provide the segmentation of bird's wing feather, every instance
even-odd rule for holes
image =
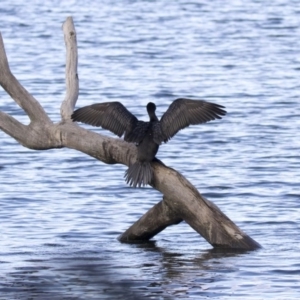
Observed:
[[[156,140],[162,142],[162,141],[166,142],[176,134],[180,130],[191,125],[201,124],[215,119],[219,119],[226,114],[223,106],[202,100],[194,100],[181,98],[175,100],[169,107],[162,117],[159,123],[160,125],[160,134],[155,137]]]
[[[132,130],[125,134],[124,140],[128,142],[139,143],[143,140],[149,127],[149,122],[139,121],[137,121],[132,129]]]
[[[125,132],[125,136],[132,131],[138,121],[136,117],[132,114],[119,102],[105,102],[107,103],[91,104],[93,105],[83,107],[78,109],[73,113],[71,117],[73,121],[77,121],[88,124],[94,126],[101,127],[108,130],[121,137]]]

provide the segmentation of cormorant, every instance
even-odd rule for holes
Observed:
[[[191,125],[205,123],[215,119],[219,119],[226,114],[223,106],[202,100],[194,100],[183,98],[179,98],[174,101],[163,115],[159,121],[155,113],[156,105],[150,101],[147,105],[147,111],[150,119],[149,122],[140,121],[132,114],[119,102],[110,102],[94,104],[77,109],[71,116],[72,120],[103,128],[108,130],[120,137],[124,135],[124,140],[128,142],[135,143],[137,147],[137,160],[134,164],[130,165],[124,176],[128,184],[134,187],[150,184],[153,176],[153,172],[150,164],[155,158],[160,144],[169,140],[180,130]]]

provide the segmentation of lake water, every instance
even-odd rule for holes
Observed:
[[[0,131],[0,235],[0,299],[239,299],[300,299],[300,153],[300,103],[300,2],[293,0],[255,1],[162,1],[87,1],[40,1],[2,0],[0,8],[0,26],[12,71],[21,82],[41,103],[53,121],[60,121],[60,106],[65,94],[64,68],[65,62],[65,48],[61,26],[67,16],[73,16],[77,34],[79,61],[80,94],[77,107],[103,101],[122,101],[138,118],[147,119],[145,106],[149,101],[156,102],[159,117],[174,99],[181,97],[202,98],[225,106],[229,114],[221,120],[183,130],[159,150],[158,158],[181,173],[196,186],[201,193],[214,203],[243,230],[263,246],[260,250],[246,253],[216,252],[208,243],[185,223],[168,228],[146,244],[120,244],[116,238],[157,202],[161,200],[161,194],[150,188],[130,189],[122,178],[127,167],[120,165],[106,165],[70,148],[36,152],[23,147],[10,137]],[[27,123],[28,117],[1,88],[0,93],[0,109]],[[110,135],[107,131],[86,126],[91,130]]]

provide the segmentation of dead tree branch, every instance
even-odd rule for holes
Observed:
[[[109,138],[84,129],[72,122],[70,118],[78,98],[79,88],[77,70],[77,50],[76,33],[72,18],[68,17],[63,26],[64,35],[67,53],[66,60],[66,95],[61,106],[61,122],[54,124],[50,119],[41,105],[19,82],[11,72],[9,66],[1,34],[0,35],[0,83],[3,88],[28,116],[30,120],[30,125],[24,125],[8,114],[0,111],[0,129],[26,147],[31,149],[42,150],[65,147],[77,150],[87,154],[107,164],[121,164],[128,165],[136,160],[136,147],[120,139]],[[223,214],[219,208],[209,201],[201,196],[197,190],[188,180],[175,170],[153,161],[154,179],[151,186],[163,194],[163,200],[157,204],[119,237],[120,241],[148,240],[167,227],[180,222],[184,220],[214,247],[233,248],[249,250],[258,249],[260,245],[239,229],[228,217]]]

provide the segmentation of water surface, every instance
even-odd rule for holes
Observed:
[[[73,16],[76,28],[79,53],[80,94],[77,107],[103,101],[122,101],[137,117],[147,120],[145,106],[149,101],[156,102],[160,116],[173,100],[182,96],[209,100],[226,106],[228,114],[223,120],[183,130],[159,150],[158,157],[165,163],[185,175],[207,198],[215,203],[243,230],[263,246],[261,250],[245,253],[217,252],[185,223],[170,227],[158,235],[149,244],[120,244],[116,238],[149,209],[161,199],[161,195],[151,188],[137,189],[128,188],[123,179],[125,167],[120,165],[106,165],[74,150],[66,149],[35,151],[25,148],[0,131],[0,216],[1,220],[0,271],[0,299],[200,299],[298,299],[300,295],[300,247],[299,136],[300,124],[299,95],[300,3],[291,0],[266,2],[252,1],[156,1],[39,1],[3,0],[0,9],[0,26],[12,71],[25,87],[38,99],[54,122],[60,121],[59,109],[65,94],[64,68],[65,64],[65,50],[61,26],[67,16]],[[0,109],[28,124],[28,117],[1,88],[0,93]],[[110,135],[107,131],[86,127],[97,132]]]

